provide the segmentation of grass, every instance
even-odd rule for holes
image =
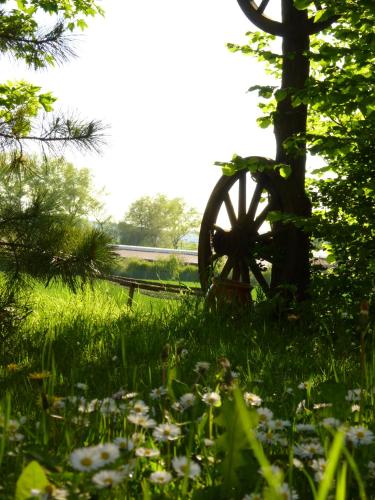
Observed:
[[[338,308],[332,308],[332,314],[321,317],[319,307],[286,320],[269,319],[271,312],[260,308],[240,314],[236,310],[207,311],[201,301],[191,298],[167,301],[138,295],[132,310],[126,308],[127,290],[109,283],[102,282],[75,295],[57,284],[47,289],[37,285],[32,296],[33,312],[13,342],[13,347],[1,369],[0,452],[0,498],[21,500],[48,490],[51,498],[62,498],[64,490],[69,498],[192,498],[196,499],[257,498],[338,498],[373,498],[375,493],[374,418],[373,414],[375,361],[371,325],[355,317],[342,318]],[[139,423],[133,416],[141,405],[141,401],[150,408],[142,413],[154,422]],[[93,466],[77,463],[78,453],[86,453]],[[107,461],[97,455],[104,450],[108,454]],[[124,448],[118,449],[118,438],[122,438]],[[106,481],[101,470],[109,470]],[[170,424],[168,432],[161,425]],[[156,456],[147,458],[145,452]]]

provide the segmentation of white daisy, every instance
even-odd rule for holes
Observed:
[[[124,479],[124,475],[120,472],[115,470],[102,470],[94,475],[92,478],[93,483],[99,488],[109,488],[118,484]]]
[[[262,403],[262,399],[257,395],[253,393],[249,392],[245,392],[243,396],[244,398],[244,400],[247,406],[253,406],[257,407],[261,405]]]
[[[301,423],[296,425],[296,431],[299,432],[315,432],[315,426],[311,424],[305,424]]]
[[[140,447],[135,450],[135,455],[139,457],[150,458],[154,458],[159,456],[160,455],[160,451],[159,450],[155,448],[150,448]]]
[[[116,437],[114,440],[114,442],[119,449],[121,450],[125,450],[130,451],[134,448],[134,444],[132,440],[132,439],[125,437]]]
[[[165,484],[171,481],[172,477],[172,476],[169,472],[165,471],[156,471],[152,473],[151,474],[149,478],[151,482],[161,485]]]
[[[96,447],[96,452],[98,455],[101,465],[105,465],[114,462],[120,455],[119,448],[116,444],[112,443],[104,443],[106,444],[101,444],[97,446]]]
[[[100,412],[104,415],[110,415],[118,412],[118,409],[115,400],[111,398],[106,398],[104,399],[103,399],[101,404],[100,407]]]
[[[184,393],[186,394],[182,395],[179,401],[183,409],[186,409],[194,405],[194,404],[196,400],[196,396],[192,393]]]
[[[265,407],[261,408],[259,408],[256,410],[259,417],[259,424],[262,425],[266,424],[273,419],[273,412],[269,409]]]
[[[78,448],[73,451],[70,456],[70,462],[72,467],[76,470],[85,472],[94,470],[100,467],[102,464],[97,451],[97,447],[86,447],[84,448]]]
[[[209,406],[212,406],[217,407],[221,405],[221,397],[218,393],[214,392],[206,392],[202,397],[202,401]]]
[[[291,426],[291,424],[289,420],[275,419],[276,420],[271,420],[267,422],[268,428],[278,431],[279,431],[283,430]]]
[[[197,362],[195,366],[194,371],[200,374],[204,374],[205,373],[209,370],[210,366],[210,364],[209,362],[199,361],[201,362]]]
[[[367,465],[369,473],[368,471],[368,473],[370,478],[375,478],[375,462],[371,461],[369,461]]]
[[[366,445],[371,444],[374,440],[374,436],[373,432],[366,428],[362,426],[356,427],[350,427],[346,434],[346,440],[354,446],[356,447],[360,445]]]
[[[138,414],[142,414],[144,415],[148,413],[149,409],[149,407],[141,400],[135,401],[132,407],[132,413]]]
[[[298,456],[303,459],[312,458],[317,455],[324,455],[324,450],[322,446],[318,440],[311,440],[294,446],[294,455]]]
[[[335,418],[331,417],[327,417],[323,419],[321,423],[322,426],[328,428],[337,428],[341,425],[341,421]]]
[[[283,483],[280,487],[278,487],[276,491],[279,496],[280,500],[298,500],[298,496],[297,492],[293,489],[291,489],[287,483]]]
[[[310,465],[313,470],[315,471],[314,478],[316,482],[320,482],[322,480],[325,470],[326,470],[327,462],[325,458],[319,458],[317,459],[313,459]]]
[[[150,394],[151,399],[156,400],[161,398],[167,394],[167,390],[164,386],[160,386],[160,387],[153,389]]]
[[[172,441],[178,439],[181,433],[181,429],[176,425],[168,423],[164,423],[166,424],[161,424],[154,429],[153,433],[153,437],[154,437],[156,441],[161,442]]]
[[[150,428],[155,427],[156,423],[156,421],[155,420],[150,418],[146,415],[142,414],[131,414],[127,417],[129,421],[135,425],[140,426],[144,428]]]
[[[172,458],[172,465],[178,476],[182,477],[187,476],[192,479],[199,477],[201,469],[199,464],[189,459],[185,456],[180,456]]]
[[[75,387],[80,390],[86,391],[88,389],[88,385],[84,383],[79,382],[75,384]]]
[[[360,401],[361,399],[361,394],[362,390],[359,388],[354,389],[348,390],[347,394],[344,398],[348,401]]]

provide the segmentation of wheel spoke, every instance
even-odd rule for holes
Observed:
[[[242,281],[245,283],[250,283],[250,276],[249,269],[247,263],[243,258],[240,262],[241,273]]]
[[[220,274],[220,278],[224,279],[228,277],[229,274],[233,267],[233,264],[232,259],[228,258],[228,259],[224,265],[224,266]]]
[[[267,243],[271,243],[272,239],[274,235],[274,231],[269,231],[258,235],[255,239],[256,242]]]
[[[258,7],[257,12],[260,14],[262,14],[266,8],[269,2],[269,0],[262,0]]]
[[[256,211],[260,201],[261,195],[263,190],[263,186],[261,184],[257,184],[247,213],[247,220],[249,221],[253,221],[255,217]]]
[[[241,274],[240,263],[239,261],[236,261],[233,268],[233,275],[232,279],[239,282]]]
[[[250,260],[249,265],[250,269],[254,276],[257,281],[266,295],[269,293],[269,286],[267,282],[257,264],[254,260]]]
[[[254,222],[254,229],[256,230],[260,229],[259,228],[264,222],[265,221],[268,214],[271,211],[272,207],[270,203],[269,203],[263,210],[256,218]]]
[[[226,193],[224,200],[224,201],[231,226],[234,227],[237,221],[237,219],[232,203],[230,198],[229,193]]]
[[[240,217],[244,216],[246,212],[246,170],[243,170],[239,178],[239,187],[238,208],[238,217],[240,220]]]

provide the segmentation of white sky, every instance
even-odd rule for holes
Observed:
[[[131,202],[142,196],[163,193],[170,197],[183,197],[189,204],[203,211],[214,184],[221,174],[219,167],[213,166],[213,162],[229,160],[232,154],[274,156],[274,138],[271,129],[261,130],[255,122],[258,114],[256,94],[245,92],[252,85],[264,82],[263,66],[251,58],[229,52],[225,46],[226,42],[245,43],[245,32],[253,28],[234,0],[106,0],[101,3],[107,12],[105,18],[89,19],[89,26],[76,45],[78,58],[60,67],[36,73],[3,57],[0,62],[2,80],[25,78],[53,92],[59,100],[56,107],[68,111],[78,111],[81,117],[99,119],[110,125],[107,143],[101,156],[70,153],[66,155],[78,167],[90,167],[98,187],[104,186],[108,194],[105,200],[108,212],[117,219],[121,218]]]

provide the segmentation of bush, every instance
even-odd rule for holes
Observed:
[[[124,276],[131,278],[141,279],[160,280],[193,281],[199,281],[197,266],[184,264],[177,257],[172,255],[165,259],[152,262],[138,259],[121,259],[112,272],[117,275]]]

